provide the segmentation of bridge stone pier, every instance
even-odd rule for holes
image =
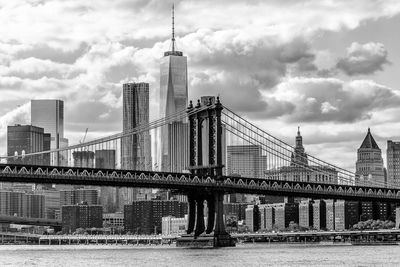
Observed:
[[[223,164],[222,163],[222,135],[221,112],[223,108],[217,96],[217,99],[213,98],[202,98],[202,104],[199,100],[194,108],[191,101],[188,108],[189,124],[189,136],[190,142],[189,163],[192,174],[207,177],[213,177],[217,182],[221,181]],[[224,190],[207,189],[201,190],[194,190],[186,192],[189,204],[189,211],[187,233],[177,240],[177,246],[182,247],[220,247],[235,246],[234,240],[225,230],[223,218],[223,204]],[[207,214],[203,213],[206,205]],[[205,223],[205,215],[207,218],[207,223]]]

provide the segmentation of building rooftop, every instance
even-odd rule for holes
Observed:
[[[368,128],[368,131],[366,136],[360,147],[361,150],[361,148],[376,149],[380,149],[373,137],[370,131],[370,128]]]

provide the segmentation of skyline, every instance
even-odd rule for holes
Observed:
[[[208,2],[181,1],[175,4],[176,18],[177,49],[188,55],[189,99],[195,100],[201,95],[220,95],[224,104],[244,115],[269,132],[293,145],[297,125],[301,127],[306,152],[332,163],[351,169],[355,169],[356,150],[360,146],[369,126],[384,154],[386,150],[386,139],[400,140],[400,124],[396,117],[400,100],[397,85],[400,81],[395,73],[400,62],[399,51],[400,38],[391,35],[400,20],[400,5],[394,1],[388,1],[383,4],[376,2],[365,5],[360,1],[333,3],[328,6],[318,3],[299,4],[271,2],[266,6],[261,2],[251,5],[231,4],[225,8],[223,1],[213,4],[208,13],[201,11]],[[155,99],[159,82],[159,63],[164,51],[168,51],[170,46],[170,3],[154,3],[142,6],[140,2],[120,1],[111,8],[104,2],[91,6],[72,1],[65,3],[38,1],[8,3],[0,2],[8,10],[2,17],[4,28],[0,40],[0,90],[2,94],[0,113],[0,150],[5,153],[6,125],[29,124],[29,103],[31,98],[60,98],[65,101],[65,136],[70,139],[70,144],[78,143],[89,126],[88,140],[122,130],[122,82],[150,82],[150,99]],[[39,15],[37,24],[33,23],[30,33],[25,30],[24,11]],[[95,18],[104,12],[108,26]],[[128,16],[139,10],[142,16],[135,17],[139,22]],[[69,12],[56,11],[58,18],[53,17],[48,8]],[[302,18],[293,15],[300,9],[305,12]],[[72,23],[70,32],[62,24],[67,22]],[[151,100],[151,111],[159,105]],[[317,16],[322,21],[317,25],[313,22]],[[107,125],[111,125],[113,131],[106,131]],[[68,21],[78,14],[77,21]],[[16,16],[13,20],[7,21],[8,16]],[[156,15],[162,21],[152,20]],[[94,113],[81,113],[87,109]],[[265,16],[267,10],[272,12]]]

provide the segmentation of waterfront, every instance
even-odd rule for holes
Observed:
[[[14,245],[0,246],[0,266],[124,266],[246,266],[328,266],[400,266],[400,246],[371,246],[292,244],[271,244],[261,243],[259,244],[240,244],[236,247],[232,248],[208,249],[183,249],[172,246],[140,246],[106,245],[40,246]]]

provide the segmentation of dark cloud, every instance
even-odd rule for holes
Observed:
[[[249,116],[269,118],[291,113],[294,109],[295,105],[286,101],[279,101],[273,98],[264,99],[262,91],[271,91],[281,80],[287,74],[288,68],[295,67],[298,73],[313,71],[317,68],[313,63],[315,57],[306,41],[300,38],[280,44],[271,39],[259,40],[241,40],[234,34],[222,34],[205,30],[201,30],[194,34],[186,37],[183,41],[185,47],[189,52],[190,66],[196,66],[189,71],[192,78],[190,90],[195,97],[204,94],[220,94],[225,104],[240,112],[248,112]],[[210,70],[205,73],[201,70]],[[212,38],[213,43],[209,43]]]
[[[352,76],[354,75],[371,74],[379,70],[383,70],[383,66],[388,63],[387,57],[388,53],[383,44],[370,42],[371,43],[361,44],[354,42],[347,50],[347,57],[339,59],[336,67],[341,70],[348,75]]]

